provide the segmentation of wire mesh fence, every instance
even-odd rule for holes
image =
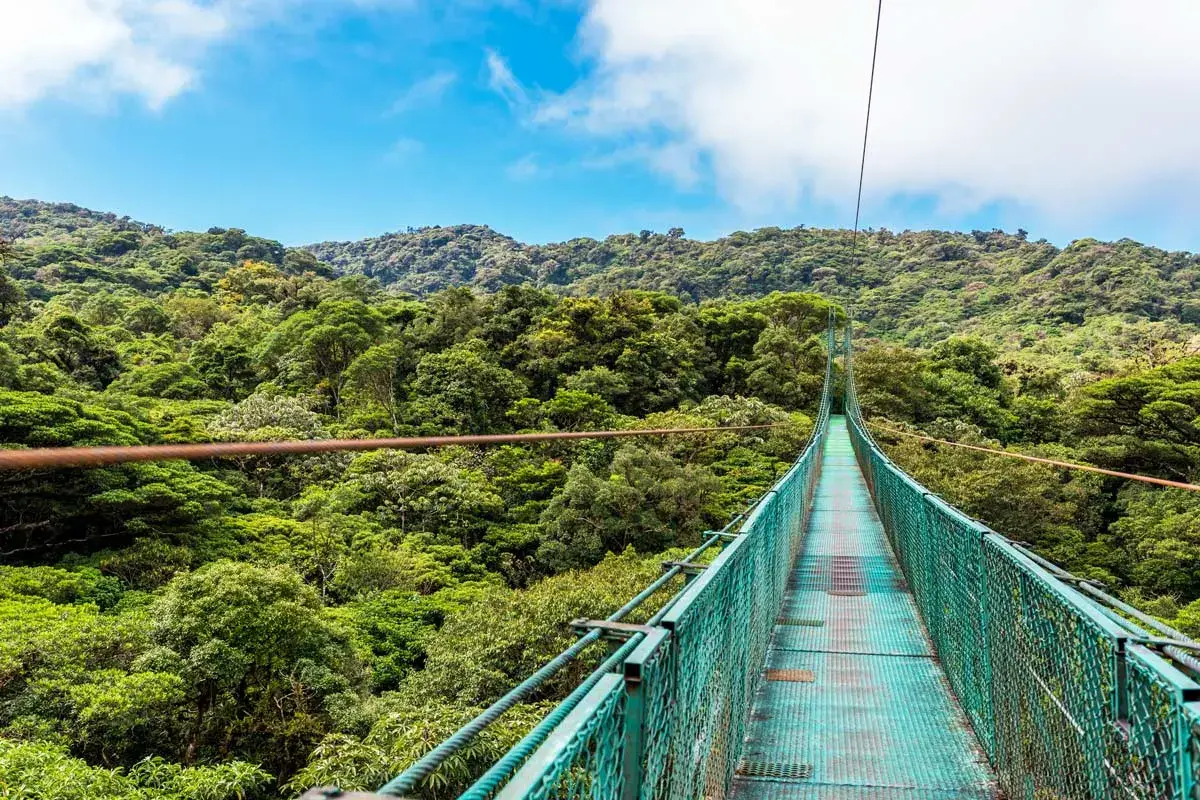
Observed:
[[[845,342],[845,405],[852,442],[880,516],[949,682],[1010,800],[1072,800],[1088,798],[1200,799],[1200,687],[1187,663],[1194,643],[1175,641],[1176,631],[1134,622],[1118,602],[1091,587],[1085,593],[1071,577],[940,500],[894,465],[872,439],[858,408],[853,375],[851,334],[848,327]]]
[[[515,800],[554,798],[601,800],[720,800],[729,793],[740,758],[746,722],[792,566],[799,549],[819,471],[832,401],[833,332],[831,328],[824,390],[812,436],[802,455],[753,509],[711,564],[696,570],[679,594],[620,645],[621,658],[608,661],[590,691],[506,780],[483,796]]]

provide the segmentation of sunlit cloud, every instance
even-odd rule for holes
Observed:
[[[488,75],[488,85],[490,89],[502,97],[509,107],[516,111],[524,110],[529,104],[529,95],[523,85],[518,81],[506,60],[498,52],[488,47],[485,51],[485,63]]]
[[[248,29],[284,19],[301,8],[327,10],[336,5],[361,10],[410,7],[413,0],[0,0],[0,110],[17,110],[53,95],[88,101],[105,101],[118,96],[132,96],[155,110],[198,83],[205,54],[214,45]]]
[[[1192,0],[1056,0],[1017,0],[1001,5],[945,0],[886,0],[866,188],[871,201],[902,195],[932,196],[943,209],[959,214],[995,202],[1010,202],[1055,216],[1103,213],[1141,202],[1160,187],[1179,203],[1190,203],[1200,185],[1200,65],[1200,5]],[[568,92],[540,101],[535,118],[607,142],[619,153],[636,153],[653,169],[687,185],[696,182],[699,170],[728,200],[745,209],[791,207],[803,201],[839,204],[854,202],[876,3],[871,0],[832,3],[812,0],[590,0],[579,38],[590,72]]]

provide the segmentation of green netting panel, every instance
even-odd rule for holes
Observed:
[[[1185,746],[1184,756],[1183,775],[1184,786],[1180,795],[1190,800],[1200,800],[1200,702],[1186,702],[1183,708],[1181,734],[1184,738]]]
[[[1120,721],[1111,759],[1122,770],[1116,776],[1117,780],[1130,788],[1137,796],[1151,798],[1185,797],[1194,792],[1188,760],[1189,739],[1193,736],[1186,699],[1193,694],[1189,689],[1191,681],[1160,656],[1139,645],[1128,645],[1126,653],[1126,711],[1128,719]]]
[[[657,625],[637,634],[630,655],[622,661],[623,675],[607,674],[536,750],[498,794],[506,800],[548,797],[641,800],[721,800],[729,791],[741,756],[749,708],[758,689],[770,639],[802,539],[819,473],[831,405],[832,337],[824,393],[811,440],[800,458],[760,501],[722,552],[675,597]]]
[[[676,701],[675,682],[676,673],[675,648],[661,645],[653,648],[640,668],[640,690],[644,705],[640,734],[642,755],[638,767],[641,773],[638,797],[647,800],[668,795],[670,777],[674,774],[671,720],[671,709]]]
[[[670,728],[672,772],[664,798],[723,797],[736,767],[740,734],[749,695],[748,673],[757,669],[752,664],[751,646],[756,632],[749,627],[752,606],[763,600],[757,598],[745,603],[746,596],[771,590],[771,581],[762,581],[754,587],[755,541],[742,537],[721,555],[729,557],[719,570],[710,569],[698,581],[705,584],[675,618],[667,621],[673,633],[671,645],[675,652],[676,672],[676,701],[665,724]]]
[[[1011,798],[1086,798],[1107,796],[1106,755],[1116,715],[1117,654],[1122,634],[1117,625],[1071,599],[1034,564],[1000,539],[985,539],[984,562],[988,576],[987,613],[989,621],[993,703],[995,719],[994,767]]]
[[[531,800],[621,800],[622,752],[625,695],[623,680],[618,675],[605,675],[571,714],[567,716],[543,746],[526,763],[499,797],[509,800],[517,796]]]
[[[798,535],[816,471],[811,461],[797,464],[744,524],[740,535],[696,581],[662,622],[672,633],[668,643],[675,666],[673,705],[667,711],[667,717],[653,723],[665,729],[670,740],[666,783],[655,797],[679,800],[702,797],[718,800],[727,794],[740,757],[749,705],[758,687],[765,655],[800,539]]]
[[[996,771],[1006,797],[1012,800],[1070,800],[1090,798],[1172,798],[1200,800],[1200,685],[1143,644],[1154,638],[1145,630],[1076,590],[1004,539],[932,495],[889,461],[867,432],[855,395],[850,344],[847,336],[847,417],[852,443],[877,508],[947,678]]]
[[[987,578],[983,560],[983,542],[988,530],[981,525],[966,519],[935,496],[925,495],[925,521],[928,541],[940,543],[936,550],[935,575],[939,576],[929,607],[922,609],[923,618],[929,621],[928,630],[952,688],[975,730],[980,743],[990,757],[994,757],[994,716],[991,700],[991,657],[986,614]]]

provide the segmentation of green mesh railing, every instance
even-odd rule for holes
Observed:
[[[625,645],[632,649],[612,673],[605,670],[588,694],[497,792],[500,798],[588,798],[592,800],[684,800],[725,797],[740,759],[748,711],[762,674],[760,669],[802,535],[817,478],[831,405],[833,341],[831,328],[825,385],[813,434],[802,455],[747,516],[725,548]]]
[[[724,539],[724,548],[705,568],[695,570],[689,582],[642,626],[613,626],[611,633],[627,637],[572,696],[461,796],[461,800],[571,798],[594,800],[719,800],[728,793],[740,758],[745,726],[774,624],[801,540],[818,475],[832,401],[834,334],[830,324],[825,384],[813,433],[802,455]],[[391,794],[408,794],[438,761],[427,757],[425,767],[414,766],[379,791]],[[652,594],[653,585],[638,598]]]
[[[1195,643],[1049,563],[943,502],[893,464],[876,444],[862,418],[855,391],[850,327],[845,337],[845,405],[851,440],[877,509],[950,684],[987,754],[1008,800],[1048,800],[1084,798],[1200,798],[1200,698]]]

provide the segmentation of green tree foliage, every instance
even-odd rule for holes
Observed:
[[[104,469],[49,471],[10,481],[0,506],[4,511],[0,535],[5,550],[36,550],[64,542],[77,542],[158,530],[185,530],[197,521],[213,515],[231,496],[231,488],[218,479],[182,462],[128,464]],[[22,392],[0,392],[0,438],[11,444],[30,447],[74,445],[139,444],[150,437],[150,430],[123,413],[62,398]]]
[[[326,617],[317,594],[293,572],[279,567],[268,569],[230,562],[217,562],[172,581],[152,608],[151,640],[159,647],[148,652],[142,660],[179,673],[190,688],[186,754],[188,758],[210,756],[232,747],[252,754],[273,771],[284,770],[305,757],[324,727],[320,721],[333,697],[351,691],[359,677],[359,668],[345,636]]]
[[[82,780],[110,780],[95,796],[145,796],[275,797],[334,773],[354,787],[380,782],[569,640],[568,618],[608,614],[656,576],[665,548],[687,547],[770,484],[803,445],[825,355],[817,339],[830,305],[799,295],[697,306],[660,292],[623,292],[604,298],[563,298],[528,287],[508,287],[493,297],[450,288],[422,301],[386,294],[366,279],[331,279],[269,261],[236,259],[245,247],[259,260],[263,248],[237,230],[180,236],[165,263],[207,283],[136,278],[137,288],[106,274],[163,236],[147,229],[105,240],[99,251],[88,226],[77,245],[47,244],[31,257],[81,270],[91,277],[42,279],[0,336],[0,440],[15,447],[188,441],[260,441],[369,435],[779,423],[774,430],[638,442],[556,442],[525,447],[236,458],[194,463],[169,462],[15,475],[5,486],[0,553],[31,565],[0,568],[0,738],[34,748],[13,753]],[[541,707],[523,708],[430,780],[425,794],[446,796],[512,743]],[[748,376],[758,368],[789,388],[771,396],[784,408],[752,397]],[[776,332],[801,345],[801,358],[762,366]],[[601,654],[598,648],[543,692],[552,701]]]
[[[409,407],[409,420],[419,427],[433,426],[463,433],[483,433],[504,430],[505,414],[511,403],[523,395],[525,387],[519,379],[508,370],[490,360],[483,341],[476,340],[453,346],[443,352],[427,354],[418,362],[411,390],[416,399]]]
[[[114,391],[127,393],[144,397],[155,397],[167,399],[195,399],[208,394],[208,386],[193,367],[185,363],[170,362],[136,367],[123,374],[111,385]]]
[[[356,358],[370,347],[382,333],[385,321],[379,311],[356,300],[326,300],[310,311],[302,311],[292,315],[277,329],[269,335],[263,346],[263,357],[269,369],[286,385],[315,390],[328,396],[332,407],[338,408],[347,377],[346,372]]]
[[[538,551],[538,558],[556,570],[593,563],[606,552],[619,552],[630,546],[645,552],[683,544],[699,529],[716,520],[713,505],[719,481],[709,471],[689,465],[681,465],[667,455],[635,444],[625,444],[618,449],[606,474],[598,475],[583,464],[573,466],[561,493],[557,494],[543,513],[544,541]]]
[[[660,566],[763,492],[790,464],[808,437],[823,374],[826,320],[857,312],[859,396],[871,418],[948,438],[1185,480],[1200,481],[1200,258],[1124,242],[1078,241],[1065,248],[1001,232],[866,232],[858,254],[847,231],[766,228],[699,243],[677,229],[529,246],[477,225],[418,229],[367,240],[290,249],[235,228],[180,233],[77,207],[0,199],[0,443],[7,447],[80,445],[776,424],[771,430],[618,441],[561,441],[520,446],[160,463],[6,474],[0,516],[0,773],[13,797],[282,799],[321,782],[368,790],[386,780],[571,641],[570,618],[605,616],[661,573]],[[926,484],[983,521],[1193,633],[1200,634],[1200,567],[1193,496],[881,435],[894,457]],[[453,797],[603,656],[597,646],[429,779],[421,796]]]
[[[1100,381],[1085,388],[1079,412],[1081,434],[1094,436],[1095,457],[1124,471],[1142,472],[1185,481],[1198,476],[1200,467],[1200,358],[1190,357],[1165,366],[1129,376]]]
[[[40,800],[44,798],[56,798],[60,800],[196,800],[248,800],[270,784],[270,775],[252,764],[234,761],[219,765],[186,768],[159,758],[148,758],[127,769],[112,770],[93,766],[81,759],[71,757],[61,746],[45,742],[28,742],[0,739],[0,771],[5,777],[5,796],[14,800]]]

